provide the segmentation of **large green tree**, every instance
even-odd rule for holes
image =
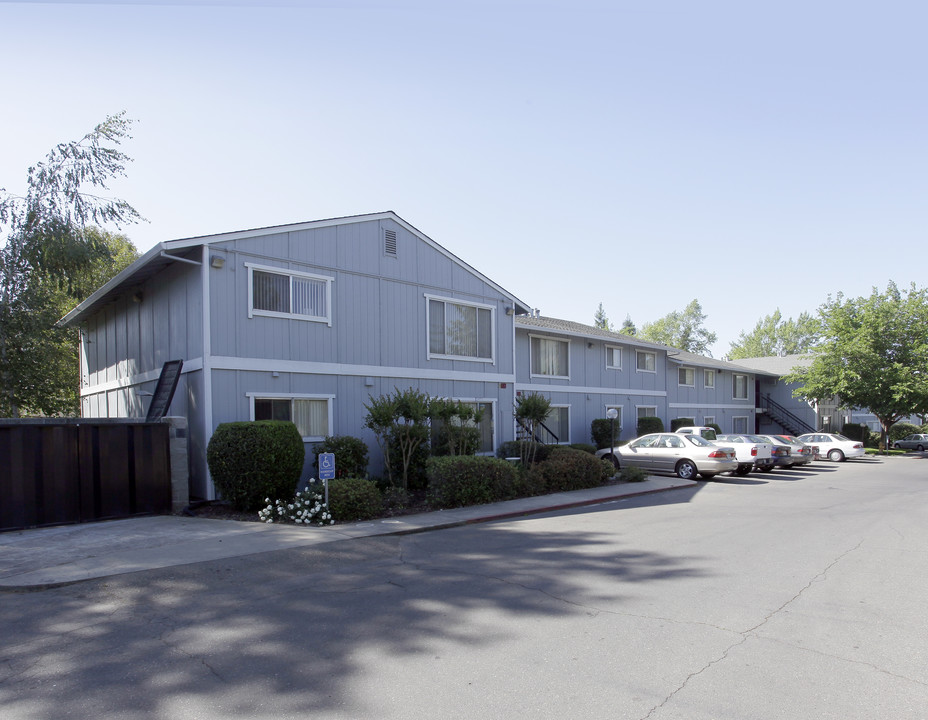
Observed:
[[[793,394],[816,402],[838,397],[844,406],[864,408],[873,413],[881,422],[883,447],[890,427],[903,416],[928,413],[928,292],[913,285],[906,291],[901,291],[891,281],[884,293],[874,288],[870,296],[849,299],[840,294],[834,299],[830,298],[819,310],[821,340],[811,351],[813,359],[809,368],[798,368],[783,380],[799,384]]]
[[[594,326],[603,330],[609,331],[613,329],[601,302],[600,303],[594,315]]]
[[[41,163],[29,168],[25,192],[19,195],[0,187],[0,228],[5,236],[0,252],[0,415],[17,417],[23,414],[59,414],[75,412],[78,381],[75,333],[53,326],[67,309],[124,266],[127,254],[134,256],[134,250],[124,237],[101,231],[99,225],[123,226],[141,219],[137,212],[123,200],[104,197],[110,179],[124,174],[129,158],[117,148],[127,136],[132,122],[123,113],[109,117],[80,140],[58,144]]]
[[[645,323],[638,332],[637,336],[642,339],[667,345],[693,353],[711,356],[709,348],[717,339],[717,334],[704,328],[704,323],[707,317],[702,311],[701,304],[694,298],[682,312],[675,311],[660,319],[651,323]]]
[[[818,319],[805,311],[796,319],[791,318],[784,320],[778,308],[773,314],[760,319],[750,333],[741,332],[737,340],[731,344],[728,356],[729,360],[758,357],[781,356],[805,353],[812,347],[819,338],[820,326]]]

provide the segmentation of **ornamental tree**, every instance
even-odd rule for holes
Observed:
[[[884,293],[874,288],[870,296],[847,299],[840,293],[820,307],[821,336],[819,344],[811,349],[812,363],[808,368],[797,368],[783,380],[799,384],[792,394],[817,402],[837,397],[844,406],[868,409],[881,422],[881,447],[885,447],[890,426],[905,416],[928,412],[928,302],[928,291],[911,286],[908,291],[900,291],[891,281]]]

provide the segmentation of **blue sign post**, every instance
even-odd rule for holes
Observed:
[[[335,478],[335,457],[334,453],[318,453],[317,459],[319,474],[319,479],[324,482],[325,494],[325,503],[327,509],[328,507],[328,481]]]

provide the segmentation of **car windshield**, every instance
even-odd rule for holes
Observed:
[[[699,447],[710,446],[714,444],[700,436],[696,435],[685,435],[684,437],[692,444]]]

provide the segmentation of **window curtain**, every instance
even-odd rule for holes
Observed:
[[[294,277],[292,284],[293,299],[292,306],[292,313],[302,315],[317,317],[327,317],[327,283],[323,281]]]
[[[257,271],[253,271],[253,305],[255,309],[286,313],[290,313],[290,278],[285,275]]]
[[[294,399],[293,404],[293,421],[297,427],[302,437],[316,436],[323,437],[329,435],[328,422],[328,401],[323,399]]]

